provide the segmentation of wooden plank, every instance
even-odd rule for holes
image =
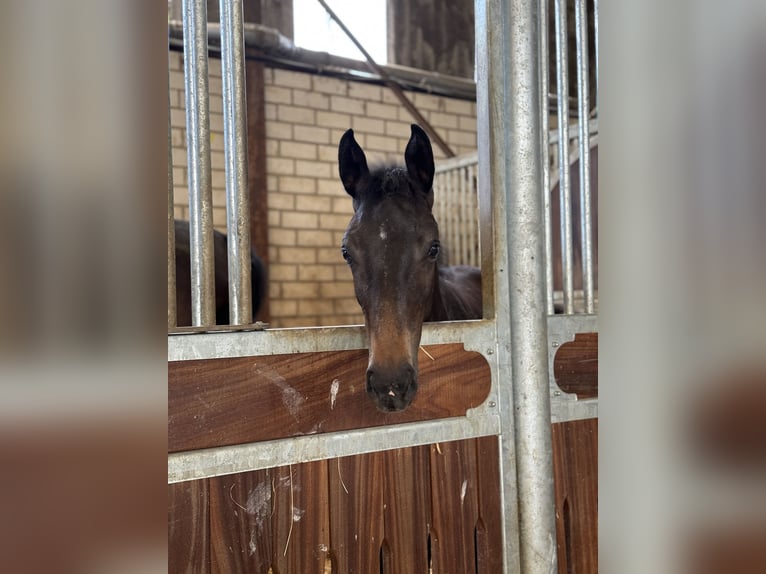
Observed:
[[[476,564],[475,531],[479,516],[478,507],[478,482],[476,444],[474,440],[467,440],[443,443],[431,446],[431,474],[432,508],[431,544],[433,572],[458,572],[467,574],[475,573]]]
[[[478,518],[476,535],[477,573],[488,574],[502,571],[503,565],[503,545],[501,528],[503,517],[500,477],[499,444],[499,437],[492,436],[476,439],[477,467],[479,485],[478,492]]]
[[[578,398],[592,398],[598,396],[598,333],[577,333],[573,341],[565,343],[558,348],[554,358],[554,377],[558,386],[565,392],[577,394]]]
[[[168,572],[205,574],[210,571],[209,539],[209,486],[208,479],[168,485]]]
[[[488,364],[479,353],[464,351],[461,344],[428,346],[432,360],[425,358],[420,362],[418,395],[407,411],[396,413],[379,412],[365,392],[366,350],[171,362],[168,366],[168,451],[174,452],[294,436],[464,415],[468,409],[480,405],[490,392],[490,372]]]
[[[430,465],[429,446],[414,447],[383,452],[383,507],[384,525],[383,564],[382,573],[387,574],[421,574],[428,571],[429,560],[428,553],[428,539],[431,510]]]
[[[330,503],[330,517],[332,572],[354,574],[368,574],[380,571],[380,558],[384,535],[382,468],[385,454],[379,452],[370,454],[328,460]]]
[[[597,572],[598,564],[598,418],[552,424],[552,430],[558,554],[558,570],[560,574],[566,574],[572,572]]]
[[[211,571],[215,573],[239,573],[250,572],[258,574],[266,574],[269,570],[272,560],[272,530],[271,526],[272,504],[272,480],[273,470],[266,470],[237,474],[210,479],[211,517],[210,521],[211,537]]]
[[[328,554],[330,542],[328,491],[328,461],[318,461],[283,467],[275,468],[274,495],[274,514],[272,520],[274,536],[272,549],[274,571],[282,573],[323,574],[330,559]]]

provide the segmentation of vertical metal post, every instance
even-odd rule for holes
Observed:
[[[586,313],[590,314],[594,313],[594,290],[591,201],[590,168],[589,99],[588,21],[586,9],[586,0],[576,0],[576,30],[577,48],[576,52],[577,68],[579,131],[580,203],[580,227],[582,262],[582,281]]]
[[[480,209],[480,238],[484,316],[496,318],[496,338],[494,349],[497,373],[498,410],[501,426],[499,462],[501,478],[503,557],[503,573],[508,574],[520,574],[519,525],[519,498],[517,490],[516,455],[514,440],[514,413],[511,380],[510,318],[509,311],[509,286],[507,278],[508,250],[505,191],[509,185],[506,161],[507,133],[506,129],[508,102],[513,96],[508,84],[507,64],[510,53],[507,29],[509,20],[508,3],[503,0],[476,0],[475,7],[477,82],[477,132],[478,154],[477,180]]]
[[[564,313],[569,314],[574,314],[573,273],[572,209],[569,164],[569,104],[568,81],[567,36],[567,13],[566,0],[555,0],[556,44],[558,119],[558,132],[559,136],[558,149],[560,179],[559,177],[561,224],[561,254],[563,289]]]
[[[169,87],[168,85],[168,204],[167,227],[167,311],[168,330],[177,327],[176,292],[175,249],[174,218],[174,193],[172,151],[172,144],[170,110]]]
[[[248,324],[252,322],[252,306],[250,242],[246,120],[243,19],[242,0],[220,0],[221,53],[226,185],[228,246],[228,272],[230,321],[232,325]]]
[[[476,3],[476,26],[478,74],[477,95],[480,199],[492,203],[492,244],[494,260],[491,282],[497,332],[496,357],[499,381],[498,404],[502,430],[500,438],[503,506],[504,572],[547,573],[556,571],[556,552],[553,477],[548,379],[542,191],[540,96],[538,29],[539,0],[482,0]],[[485,250],[483,246],[483,270],[487,271]],[[482,231],[487,221],[486,213],[482,213]]]
[[[210,142],[208,73],[207,21],[205,0],[183,0],[184,59],[186,118],[188,167],[192,313],[192,326],[206,326],[215,324],[215,299]]]
[[[596,117],[598,117],[599,103],[599,92],[598,88],[599,84],[599,0],[594,0],[594,29],[595,61],[595,70],[596,88],[595,92],[596,96],[595,109],[596,113]]]
[[[510,52],[508,85],[512,87],[513,96],[509,100],[507,132],[508,198],[507,220],[509,253],[509,277],[513,390],[515,421],[516,464],[519,507],[520,556],[521,569],[525,574],[555,572],[557,562],[550,405],[547,346],[547,317],[545,296],[544,232],[542,202],[541,124],[538,33],[539,0],[511,0],[512,17],[508,23]]]
[[[549,83],[548,22],[548,0],[540,1],[539,30],[539,45],[540,61],[539,72],[541,91],[541,130],[540,128],[543,174],[542,186],[543,200],[543,212],[545,236],[546,308],[549,315],[554,315],[553,256],[553,248],[551,210],[550,200],[551,194],[550,184],[549,137],[549,109],[548,105],[549,89]]]

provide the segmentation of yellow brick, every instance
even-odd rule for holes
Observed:
[[[348,96],[360,99],[377,102],[381,101],[383,87],[377,85],[358,82],[349,82]]]
[[[313,109],[309,108],[283,104],[277,104],[277,117],[280,121],[297,124],[306,124],[311,125],[315,124],[315,112]]]
[[[383,119],[375,119],[373,118],[356,116],[352,118],[352,126],[355,131],[378,134],[383,132],[385,127],[385,123]]]
[[[318,216],[316,213],[294,212],[284,212],[282,215],[282,223],[283,227],[297,229],[297,228],[308,229],[316,229],[318,220]]]
[[[343,80],[338,79],[325,76],[314,76],[312,79],[312,87],[314,91],[330,94],[345,95],[348,93],[349,87],[349,83]]]
[[[335,282],[331,283],[320,283],[320,297],[331,299],[354,298],[354,288],[352,282],[348,282],[338,283]]]
[[[316,263],[316,250],[312,248],[298,247],[280,247],[278,251],[279,256],[277,257],[270,258],[271,260],[289,262],[294,264],[311,263]]]
[[[283,192],[304,194],[316,192],[316,180],[309,178],[303,178],[287,176],[278,176],[278,191]]]
[[[350,114],[339,112],[334,112],[316,111],[316,125],[321,126],[346,130],[345,129],[351,128],[352,118]]]
[[[270,282],[287,281],[296,281],[298,274],[298,266],[296,265],[280,263],[273,263],[269,265],[268,272],[268,277]]]
[[[299,278],[302,281],[332,281],[334,274],[332,268],[326,265],[303,265],[298,268]],[[320,287],[320,293],[321,291],[321,285]]]
[[[457,128],[458,123],[457,120],[457,116],[449,114],[437,112],[431,114],[429,119],[431,124],[436,128]]]
[[[269,192],[267,198],[269,209],[284,210],[293,210],[295,206],[295,196],[291,194],[286,194],[275,192]]]
[[[289,104],[293,103],[292,94],[292,90],[284,87],[272,85],[267,85],[265,88],[265,101],[270,103],[279,104]]]
[[[273,74],[273,84],[281,86],[285,86],[293,88],[299,88],[307,90],[311,89],[312,80],[312,76],[308,74],[275,68]]]
[[[319,297],[319,286],[317,283],[309,282],[284,282],[282,285],[282,291],[284,299],[292,299],[315,298]]]
[[[306,229],[297,231],[297,244],[300,245],[315,247],[321,245],[328,245],[332,244],[332,232],[313,229],[310,230]]]
[[[319,178],[327,178],[331,177],[331,168],[330,164],[323,162],[299,160],[296,160],[295,165],[295,175],[299,176]]]
[[[269,230],[269,244],[277,246],[296,246],[296,231],[291,229],[281,229],[273,228]]]
[[[315,144],[284,141],[280,143],[280,154],[285,157],[290,157],[298,159],[304,159],[315,160],[317,157],[317,147]]]
[[[449,98],[444,98],[444,112],[459,116],[466,116],[475,115],[474,106],[475,106],[475,102],[468,100],[464,100]]]
[[[387,104],[371,102],[366,102],[366,112],[369,117],[380,118],[385,120],[389,120],[397,117],[397,114],[400,107],[392,104]]]
[[[289,124],[284,122],[270,121],[272,122],[266,122],[266,137],[281,140],[288,140],[292,141],[293,137],[293,124]]]
[[[316,144],[326,144],[330,142],[329,135],[330,137],[330,132],[328,128],[300,125],[295,125],[293,129],[294,137],[296,141],[310,142]]]
[[[293,89],[292,102],[298,105],[318,110],[329,110],[330,102],[328,95],[321,93],[308,91],[297,89]]]
[[[294,316],[297,312],[297,302],[293,300],[283,300],[272,300],[269,304],[271,314],[276,317],[289,316]]]
[[[297,195],[295,204],[297,209],[308,212],[330,212],[332,207],[332,202],[331,198],[317,195]]]
[[[365,115],[365,102],[362,100],[355,99],[339,96],[331,96],[330,103],[330,107],[332,111],[345,113],[355,115],[353,114]]]
[[[302,300],[298,302],[298,314],[302,316],[321,316],[330,314],[334,312],[333,301],[329,300]]]
[[[271,174],[284,175],[295,175],[295,160],[289,158],[271,157],[267,157],[266,166],[267,172]]]

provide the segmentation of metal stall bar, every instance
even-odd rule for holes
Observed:
[[[183,0],[184,60],[186,119],[189,191],[189,207],[192,319],[192,326],[207,326],[215,324],[215,309],[212,200],[209,113],[207,29],[206,0]]]
[[[224,151],[226,182],[226,200],[227,210],[229,307],[230,325],[252,324],[251,251],[250,238],[247,158],[246,113],[244,56],[243,13],[242,0],[220,0],[220,18],[224,137]]]
[[[168,329],[170,330],[175,328],[177,324],[176,299],[175,245],[174,220],[174,194],[171,127],[169,88],[168,89],[168,204],[167,227],[167,312]]]
[[[542,172],[543,216],[545,234],[546,290],[546,310],[549,315],[554,315],[553,247],[550,197],[551,197],[550,181],[549,132],[549,84],[548,21],[548,0],[540,2],[539,23],[539,40],[540,62],[539,68],[541,105],[541,141],[543,174]]]
[[[569,165],[569,112],[567,38],[567,13],[566,0],[555,0],[556,63],[557,69],[558,131],[559,135],[558,154],[559,158],[560,182],[561,240],[561,261],[562,267],[564,314],[574,314],[573,273],[572,210]]]
[[[594,313],[594,287],[593,262],[590,163],[589,110],[589,67],[588,44],[588,21],[586,9],[586,0],[576,0],[576,30],[577,48],[576,52],[577,70],[579,129],[580,207],[580,227],[582,262],[582,282],[585,304],[585,312],[589,314]]]
[[[512,86],[513,97],[508,98],[507,149],[508,186],[506,190],[508,203],[507,211],[511,337],[511,358],[515,420],[516,467],[519,508],[520,562],[523,573],[548,573],[557,569],[554,489],[547,342],[547,316],[545,298],[544,232],[542,202],[541,104],[539,76],[538,12],[539,0],[516,0],[511,2],[513,16],[508,23],[510,53],[508,86]]]
[[[496,333],[494,348],[497,373],[498,412],[500,416],[499,459],[501,482],[503,557],[503,573],[520,573],[519,496],[517,489],[516,452],[514,441],[514,412],[511,385],[511,351],[510,344],[509,287],[507,279],[507,251],[508,247],[505,192],[509,185],[506,159],[508,108],[512,95],[507,76],[507,61],[511,54],[507,30],[510,19],[507,3],[502,0],[478,0],[475,4],[475,25],[477,76],[477,141],[478,155],[477,178],[480,213],[480,239],[482,270],[492,269],[491,273],[482,273],[484,315],[495,317]]]
[[[594,0],[593,9],[594,7],[594,34],[595,56],[595,70],[596,88],[595,92],[596,96],[595,109],[595,117],[598,117],[599,103],[599,92],[598,88],[599,84],[599,0]]]

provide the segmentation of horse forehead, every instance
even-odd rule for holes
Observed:
[[[369,209],[365,210],[361,217],[360,224],[367,229],[368,233],[385,236],[408,234],[414,231],[424,231],[429,228],[435,226],[435,221],[428,210],[414,203],[404,203],[390,196]],[[388,237],[380,237],[385,240]]]

